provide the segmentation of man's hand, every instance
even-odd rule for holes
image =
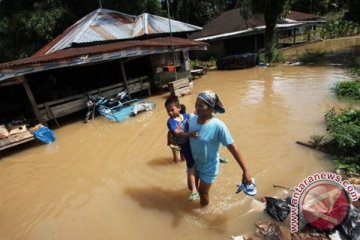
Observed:
[[[192,131],[194,132],[189,132],[189,137],[195,137],[195,138],[199,136],[198,131]]]

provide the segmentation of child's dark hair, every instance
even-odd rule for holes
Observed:
[[[180,103],[178,97],[174,96],[171,96],[167,98],[164,105],[165,105],[166,108],[168,106],[174,104],[180,107]]]
[[[180,112],[182,114],[186,113],[186,106],[184,104],[180,104],[181,109]]]
[[[165,105],[165,107],[169,106],[169,105],[173,104],[179,107],[180,108],[181,108],[180,112],[181,114],[186,113],[186,106],[184,104],[180,104],[178,97],[171,95],[171,96],[167,98],[164,105]]]

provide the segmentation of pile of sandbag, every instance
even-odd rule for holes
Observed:
[[[6,138],[12,135],[20,133],[27,131],[27,129],[26,125],[21,125],[13,126],[10,128],[8,128],[4,125],[0,125],[0,139]]]
[[[0,125],[0,139],[7,138],[9,136],[9,132],[6,127],[5,125]]]

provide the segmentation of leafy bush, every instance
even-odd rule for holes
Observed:
[[[346,80],[348,81],[344,81],[336,83],[334,90],[337,96],[342,97],[348,97],[353,98],[357,100],[360,100],[360,82],[358,81],[350,80]]]
[[[360,155],[355,155],[357,156],[348,157],[338,156],[334,158],[333,159],[336,169],[344,170],[345,171],[350,174],[355,174],[360,172],[359,161],[360,163]]]
[[[333,108],[325,115],[325,119],[327,126],[328,136],[313,136],[312,138],[314,146],[323,150],[331,155],[337,169],[345,169],[349,174],[360,173],[360,110],[352,108],[345,109],[342,109],[338,114]]]
[[[275,63],[282,63],[284,62],[284,58],[281,50],[276,48],[272,48],[272,62]]]
[[[360,26],[359,24],[355,22],[349,21],[343,19],[344,13],[343,11],[339,11],[341,12],[330,13],[325,16],[326,23],[323,26],[320,31],[321,37],[322,38],[333,38],[347,36],[351,36],[359,34]]]
[[[282,63],[284,62],[284,58],[283,54],[281,50],[277,48],[272,48],[271,50],[272,60],[271,58],[271,63]],[[259,63],[265,63],[267,62],[265,52],[260,52],[258,57]]]
[[[350,70],[351,74],[356,76],[360,76],[360,67],[352,67]]]
[[[358,77],[360,76],[360,57],[353,57],[352,59],[351,57],[350,71],[353,76]]]
[[[206,61],[201,60],[197,59],[193,60],[190,60],[190,65],[191,69],[194,69],[199,66],[213,68],[211,67],[216,67],[216,59],[213,57],[212,57]]]
[[[190,65],[192,70],[195,66],[199,66],[199,62],[200,64],[199,60],[195,59],[197,60],[190,60]]]
[[[259,63],[266,63],[265,54],[266,53],[262,52],[258,54],[258,59]]]
[[[211,57],[209,61],[209,66],[212,67],[216,66],[216,59],[213,57]]]

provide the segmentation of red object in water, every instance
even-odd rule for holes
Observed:
[[[175,72],[176,67],[172,65],[170,65],[162,67],[164,68],[164,71],[173,72]]]

